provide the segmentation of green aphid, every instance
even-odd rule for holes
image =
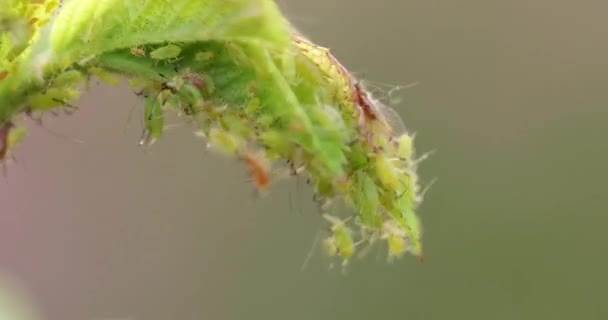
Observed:
[[[405,175],[396,167],[395,168],[394,162],[389,159],[385,154],[379,153],[374,158],[374,164],[377,176],[383,186],[387,190],[391,190],[398,195],[404,192],[406,187],[402,181]]]
[[[251,114],[253,115],[257,114],[260,110],[261,106],[261,102],[259,98],[255,97],[250,98],[245,106],[244,110],[247,114]]]
[[[362,170],[366,170],[370,164],[370,160],[367,154],[367,151],[363,148],[361,144],[355,144],[357,143],[351,145],[349,150],[347,156],[349,160],[349,165],[352,171]]]
[[[74,70],[70,70],[62,73],[56,76],[51,82],[51,86],[57,88],[61,88],[70,87],[75,85],[82,81],[84,77],[80,71]]]
[[[270,130],[264,132],[259,135],[259,138],[262,144],[269,150],[283,157],[288,158],[292,158],[294,151],[294,147],[285,137],[280,131],[274,130]]]
[[[215,54],[211,51],[204,51],[196,53],[195,57],[195,61],[203,63],[211,62],[209,61],[213,60]]]
[[[422,249],[422,244],[421,240],[422,236],[422,226],[418,217],[415,213],[412,206],[413,206],[412,201],[402,198],[399,199],[399,203],[400,213],[399,211],[400,218],[397,219],[401,224],[407,236],[410,245],[410,249],[415,255],[419,257],[422,262],[423,258]]]
[[[262,127],[266,128],[267,127],[271,127],[275,120],[275,119],[272,115],[268,114],[261,114],[257,119],[257,123]]]
[[[179,46],[172,44],[170,44],[156,49],[151,52],[150,55],[151,58],[157,60],[162,60],[173,59],[177,58],[180,54],[182,50]]]
[[[318,176],[316,180],[313,182],[315,182],[315,186],[316,194],[321,197],[324,198],[331,198],[335,196],[336,192],[334,184],[334,181],[329,178],[323,177]]]
[[[204,104],[204,100],[199,90],[195,87],[187,83],[185,83],[176,94],[177,99],[179,103],[177,111],[180,111],[187,115],[193,115],[197,114]]]
[[[336,255],[339,255],[345,262],[353,256],[355,248],[354,242],[352,238],[351,231],[345,224],[344,221],[332,216],[328,215],[323,215],[331,224],[330,230],[332,231],[332,235],[329,239],[332,241],[336,249]],[[326,244],[326,248],[329,248],[328,244]]]
[[[247,55],[242,46],[232,41],[227,41],[226,46],[227,52],[232,61],[239,67],[246,67],[251,65],[251,58]]]
[[[107,84],[113,85],[117,85],[120,81],[120,77],[119,77],[108,72],[100,68],[96,67],[91,67],[87,70],[92,74],[95,75],[98,79]]]
[[[49,88],[44,92],[36,93],[30,96],[27,103],[31,111],[43,111],[52,109],[63,105],[65,106],[69,106],[67,103],[79,97],[80,91],[70,88]]]
[[[298,84],[297,68],[295,56],[295,53],[290,50],[284,50],[280,58],[281,68],[282,72],[281,73],[290,84]]]
[[[156,97],[152,97],[147,99],[146,98],[144,109],[144,122],[147,133],[152,140],[152,142],[157,139],[162,135],[164,123],[164,117],[161,103]]]
[[[406,251],[407,250],[406,241],[405,239],[394,234],[389,234],[386,239],[388,246],[388,253],[389,257],[399,257],[403,255]]]
[[[244,138],[250,138],[253,134],[253,128],[244,117],[238,115],[233,113],[225,113],[220,119],[220,123],[225,130],[231,132]]]
[[[331,236],[323,240],[323,245],[326,251],[326,254],[329,256],[334,257],[338,255],[338,248],[335,241],[333,236]]]
[[[351,189],[349,192],[355,207],[358,208],[359,220],[362,225],[374,229],[380,229],[382,222],[382,218],[379,214],[380,205],[380,201],[377,187],[373,180],[364,171],[357,171],[352,178],[353,181]]]
[[[402,226],[395,220],[391,220],[384,222],[382,228],[382,238],[387,241],[389,258],[402,256],[408,249],[408,245],[406,239],[407,235]]]
[[[242,138],[230,132],[215,127],[210,129],[208,136],[208,142],[210,147],[219,151],[227,155],[232,156],[236,155],[239,151],[243,149],[245,142]]]
[[[397,149],[397,153],[400,159],[404,161],[408,161],[408,162],[412,160],[413,152],[413,137],[412,137],[407,134],[402,134],[397,140],[398,147]]]

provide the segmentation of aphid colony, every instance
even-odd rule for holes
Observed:
[[[315,189],[315,198],[321,202],[325,217],[330,223],[330,236],[323,242],[328,253],[348,261],[359,246],[382,239],[387,243],[389,256],[399,256],[408,250],[422,258],[421,229],[415,210],[421,199],[417,180],[412,138],[405,130],[396,113],[368,94],[362,85],[324,48],[317,46],[302,38],[294,36],[292,52],[271,57],[268,63],[276,63],[292,91],[300,101],[307,100],[306,94],[330,106],[324,107],[317,105],[297,105],[301,110],[265,103],[270,94],[261,89],[268,86],[259,80],[257,66],[249,64],[247,48],[231,42],[196,48],[184,47],[174,44],[153,48],[131,48],[129,52],[135,61],[146,59],[165,70],[157,76],[158,82],[132,80],[133,85],[144,88],[139,92],[145,96],[145,134],[142,143],[150,143],[159,138],[163,130],[163,112],[169,109],[195,120],[199,128],[196,134],[206,139],[210,148],[241,159],[258,191],[264,191],[270,188],[273,163],[281,159],[302,168],[293,172],[305,174]],[[339,199],[357,210],[355,219],[342,219],[332,204]],[[337,170],[320,160],[321,152],[332,152],[331,159],[339,163]],[[309,93],[309,88],[302,88],[302,83],[312,78],[323,91]],[[325,132],[316,146],[308,141],[305,135]],[[322,146],[336,141],[338,151]],[[358,227],[360,232],[353,232],[352,227]],[[213,70],[224,70],[221,74]]]
[[[409,251],[422,258],[421,227],[415,211],[421,200],[417,179],[412,140],[396,113],[368,94],[362,83],[358,81],[324,48],[318,46],[299,36],[294,36],[288,50],[272,50],[258,43],[240,43],[236,41],[211,41],[200,43],[171,43],[152,45],[140,45],[117,50],[91,59],[85,59],[75,68],[51,76],[48,87],[27,99],[26,113],[51,110],[59,106],[67,107],[80,93],[74,88],[91,74],[106,82],[117,83],[117,78],[110,73],[118,64],[120,73],[130,75],[130,84],[144,100],[144,131],[141,143],[146,146],[161,137],[165,125],[164,112],[172,111],[193,121],[197,127],[196,134],[206,140],[210,148],[241,160],[258,192],[269,190],[275,175],[272,171],[280,161],[289,163],[293,175],[304,176],[313,187],[324,217],[329,223],[329,235],[323,242],[326,252],[347,262],[363,246],[383,239],[387,244],[389,257],[395,257]],[[11,147],[23,134],[9,121],[0,128],[0,160],[6,157]],[[341,212],[335,203],[344,203],[355,210],[355,215]],[[6,79],[11,74],[1,73],[2,77]]]
[[[361,227],[364,241],[368,236],[372,242],[378,235],[388,243],[389,256],[398,256],[407,251],[411,251],[422,259],[421,236],[421,227],[414,210],[421,200],[416,172],[416,161],[414,161],[412,137],[405,131],[405,127],[396,113],[371,96],[363,87],[327,49],[318,46],[299,36],[294,36],[294,43],[300,48],[302,53],[318,66],[323,73],[328,85],[335,87],[334,100],[346,117],[356,118],[359,132],[359,145],[350,149],[349,159],[359,159],[359,164],[349,173],[347,198],[359,211],[356,221]],[[333,221],[332,226],[333,236],[326,241],[329,246],[329,252],[347,259],[352,255],[351,242],[342,240],[348,235],[343,224]],[[344,250],[339,250],[340,243],[346,243]],[[370,230],[380,231],[368,234]]]
[[[163,131],[164,123],[163,110],[174,110],[181,115],[195,118],[200,126],[197,135],[208,139],[209,147],[229,155],[238,156],[243,162],[256,188],[260,191],[264,191],[269,188],[271,181],[270,164],[263,152],[253,151],[262,147],[246,141],[253,139],[256,134],[254,123],[248,120],[245,114],[215,103],[211,97],[214,92],[213,80],[203,74],[193,72],[189,69],[180,70],[176,62],[180,60],[181,47],[172,44],[151,50],[149,57],[157,62],[172,66],[171,77],[161,73],[159,75],[164,81],[152,83],[148,83],[136,80],[131,83],[135,86],[145,84],[139,94],[146,97],[144,108],[144,119],[145,129],[141,144],[150,144],[160,137]],[[197,52],[193,57],[194,61],[205,63],[214,56],[212,52]],[[146,51],[141,48],[131,48],[130,52],[135,56],[146,57]]]

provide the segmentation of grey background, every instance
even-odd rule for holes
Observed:
[[[31,125],[31,136],[17,151],[18,164],[9,167],[7,178],[0,178],[0,273],[16,281],[44,320],[100,319],[564,319],[607,319],[606,292],[608,263],[606,239],[606,143],[608,56],[606,1],[388,1],[283,1],[279,4],[305,34],[331,48],[344,64],[367,80],[395,84],[421,83],[401,93],[404,101],[396,107],[410,130],[417,132],[417,149],[439,151],[420,168],[424,181],[438,178],[420,211],[424,223],[426,263],[421,266],[412,256],[390,264],[379,254],[354,262],[345,274],[327,270],[328,261],[318,251],[304,272],[299,269],[322,222],[311,200],[311,192],[302,181],[280,181],[266,198],[256,199],[241,163],[206,151],[204,143],[193,136],[187,124],[171,130],[146,153],[138,147],[142,104],[129,91],[97,86],[78,103],[83,109],[74,115],[47,119],[44,125],[54,132]]]

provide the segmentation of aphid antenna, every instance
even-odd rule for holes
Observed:
[[[31,108],[32,107],[27,106],[25,109],[24,113],[26,116],[28,118],[38,125],[42,125],[43,117],[43,115],[41,114],[36,118],[34,115],[34,113]]]
[[[436,150],[432,150],[430,151],[425,153],[419,157],[412,161],[413,166],[417,168],[418,164],[428,159],[429,157],[437,152]]]
[[[301,191],[300,182],[300,176],[298,175],[296,175],[296,180],[295,184],[296,194],[295,192],[296,201],[295,206],[297,207],[299,215],[302,216],[303,216],[302,205],[300,199],[300,193],[301,195],[300,189]]]
[[[188,124],[184,123],[176,123],[172,124],[168,124],[164,126],[163,127],[163,131],[167,130],[171,130],[179,128],[182,128],[186,126]]]
[[[376,242],[368,242],[367,245],[357,251],[356,258],[359,259],[363,259],[369,255],[376,244]]]
[[[146,88],[143,88],[138,91],[133,92],[136,96],[141,97],[147,98],[148,97]]]
[[[424,188],[417,197],[416,200],[419,203],[421,203],[427,193],[436,182],[437,182],[438,178],[433,178]]]
[[[123,134],[126,134],[127,128],[128,128],[132,118],[133,113],[135,109],[135,104],[133,104],[130,109],[127,115],[127,120],[126,118],[125,124],[123,130]],[[143,122],[142,125],[143,127]]]
[[[43,129],[53,136],[57,138],[65,140],[70,141],[73,143],[82,144],[87,143],[83,140],[76,138],[70,137],[65,134],[60,133],[53,130],[47,127],[41,122],[37,124]]]
[[[58,138],[63,139],[70,141],[74,143],[83,144],[86,142],[82,140],[81,139],[69,137],[66,135],[52,130],[44,125],[43,120],[42,113],[37,119],[34,115],[31,109],[27,108],[25,112],[26,117],[33,121],[34,123],[46,131],[50,134]]]
[[[386,92],[386,96],[390,99],[392,95],[396,92],[404,90],[408,90],[419,85],[421,82],[416,81],[406,84],[392,84],[369,80],[362,81],[365,88],[371,88],[383,93]]]
[[[313,256],[314,252],[317,247],[322,235],[321,230],[317,231],[310,249],[309,250],[300,268],[300,271],[303,272],[307,267]]]

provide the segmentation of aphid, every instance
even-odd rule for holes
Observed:
[[[402,256],[408,249],[407,237],[406,233],[396,220],[391,220],[383,223],[382,228],[382,233],[381,238],[386,240],[388,245],[388,250],[389,258],[398,257]]]
[[[133,55],[138,56],[145,57],[146,55],[146,51],[140,48],[134,47],[130,49],[130,51]]]
[[[6,78],[8,76],[9,72],[7,71],[1,71],[0,74],[0,80],[2,80]]]
[[[332,233],[332,235],[324,240],[324,244],[328,254],[333,257],[337,255],[344,259],[344,265],[353,256],[355,248],[354,242],[352,238],[351,231],[345,224],[345,221],[339,219],[326,213],[323,217],[331,223],[330,229]]]
[[[107,71],[97,67],[91,67],[87,70],[93,75],[104,83],[112,85],[116,85],[120,82],[121,78]]]
[[[379,228],[382,223],[382,218],[380,214],[379,208],[381,204],[377,186],[369,175],[362,171],[357,171],[352,178],[352,184],[350,187],[351,199],[357,208],[359,208],[359,223],[363,226],[374,228]]]
[[[263,191],[267,190],[270,185],[271,180],[268,168],[269,166],[264,159],[259,156],[256,156],[250,153],[245,153],[243,159],[255,186],[259,191]]]
[[[201,130],[196,133],[199,136],[207,139],[208,143],[208,148],[211,148],[224,154],[229,156],[233,156],[237,154],[244,146],[246,142],[243,138],[231,132],[228,132],[215,126],[205,130]]]
[[[397,153],[400,159],[404,161],[410,161],[412,160],[413,150],[413,137],[412,137],[407,134],[402,134],[397,140],[398,145],[397,149]]]
[[[200,52],[196,53],[195,58],[196,61],[199,62],[207,62],[213,59],[214,55],[214,53],[210,51],[202,51],[204,52]]]
[[[406,191],[406,184],[404,180],[407,176],[397,168],[391,160],[383,154],[377,154],[374,158],[373,162],[376,172],[377,176],[385,190],[392,190],[397,194],[401,194]]]
[[[157,60],[161,60],[176,59],[179,55],[180,54],[182,49],[178,46],[173,44],[170,44],[156,49],[151,52],[150,55],[151,58]]]
[[[227,41],[226,44],[227,53],[234,63],[238,66],[247,66],[251,64],[251,60],[241,46],[232,41]]]
[[[205,80],[201,78],[198,74],[190,72],[189,72],[183,77],[189,82],[200,91],[202,91],[206,89],[207,85]]]
[[[408,250],[419,258],[420,262],[424,262],[421,238],[422,240],[422,226],[420,220],[416,215],[412,207],[413,207],[412,201],[403,197],[398,200],[398,207],[395,212],[389,212],[395,218],[407,235],[408,245],[409,243]]]
[[[163,112],[159,100],[155,98],[149,98],[145,100],[144,113],[144,118],[145,130],[141,141],[140,142],[141,145],[148,145],[152,143],[161,136],[163,130],[164,120]]]

